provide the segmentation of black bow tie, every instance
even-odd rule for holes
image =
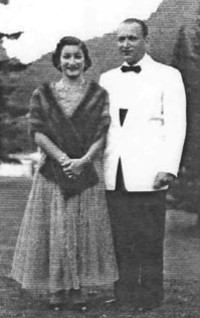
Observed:
[[[128,72],[132,71],[136,73],[140,73],[141,71],[141,67],[139,65],[135,66],[128,66],[124,65],[121,67],[121,71],[124,72]]]

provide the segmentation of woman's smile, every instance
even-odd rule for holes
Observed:
[[[83,74],[85,65],[85,60],[83,52],[79,46],[77,45],[67,45],[63,47],[60,58],[60,63],[61,69],[64,75],[70,78],[77,78],[81,76]]]

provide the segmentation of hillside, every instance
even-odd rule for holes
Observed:
[[[189,29],[193,28],[195,21],[197,17],[200,4],[200,0],[164,0],[159,7],[156,13],[153,13],[148,21],[151,37],[151,51],[153,56],[158,60],[165,63],[170,64],[172,58],[173,50],[175,43],[177,39],[178,32],[181,26],[185,26],[188,30]]]
[[[172,56],[174,45],[176,41],[178,32],[182,25],[192,28],[200,4],[200,0],[164,0],[158,8],[157,12],[153,13],[147,22],[149,26],[150,34],[150,51],[153,57],[160,61],[170,64]],[[30,65],[26,70],[21,73],[17,80],[18,84],[17,90],[12,95],[12,104],[20,105],[20,107],[27,107],[31,93],[41,82],[55,80],[59,78],[59,72],[52,66],[51,59],[51,52]],[[120,59],[117,52],[114,34],[107,34],[100,38],[95,38],[87,42],[93,62],[93,67],[89,70],[87,75],[98,79],[100,73],[105,71],[120,64]]]

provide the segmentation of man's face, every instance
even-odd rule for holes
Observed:
[[[146,51],[147,38],[144,37],[141,25],[135,22],[130,24],[123,23],[119,26],[117,35],[118,37],[118,48],[124,59],[128,64],[134,64],[138,62],[138,61],[142,59]]]

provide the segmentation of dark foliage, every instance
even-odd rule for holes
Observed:
[[[186,89],[187,101],[187,114],[188,124],[186,140],[182,164],[182,169],[180,174],[179,183],[175,191],[176,194],[188,210],[198,211],[200,207],[200,133],[200,91],[199,87],[200,83],[200,18],[200,9],[196,21],[195,26],[191,29],[184,27],[180,28],[178,39],[174,49],[174,54],[172,64],[180,70],[182,74]]]
[[[5,37],[12,40],[13,39],[18,39],[21,35],[23,32],[19,31],[20,32],[10,33],[12,34],[4,33],[0,32],[0,40],[4,38]]]
[[[0,0],[0,4],[4,4],[5,5],[9,4],[9,0]]]
[[[1,72],[19,72],[25,70],[28,66],[29,65],[18,62],[11,60],[13,59],[10,59],[6,60],[0,61],[0,68]]]
[[[26,116],[23,121],[20,116],[24,116],[27,112],[27,108],[21,107],[17,105],[11,101],[12,94],[15,92],[17,85],[17,81],[11,81],[10,76],[13,72],[18,73],[25,67],[19,63],[15,63],[13,68],[9,61],[1,61],[0,64],[0,160],[5,162],[9,161],[8,155],[10,152],[21,151],[25,150],[25,146],[26,147],[30,148],[30,144],[29,139],[27,136],[27,125],[25,124],[27,121]]]

